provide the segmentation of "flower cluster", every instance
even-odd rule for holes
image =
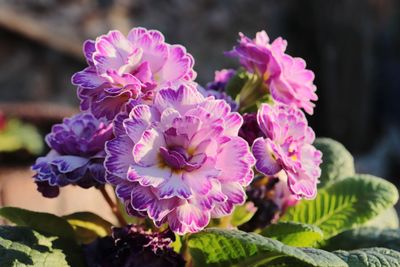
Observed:
[[[112,237],[106,237],[98,240],[84,247],[87,265],[90,267],[110,267],[119,266],[142,267],[162,267],[166,266],[175,267],[181,267],[185,266],[185,262],[182,256],[173,251],[171,245],[175,238],[174,233],[168,229],[160,233],[147,231],[141,226],[133,225],[128,225],[121,228],[114,227]]]
[[[265,32],[259,32],[253,41],[242,34],[239,43],[229,54],[238,57],[245,70],[223,70],[215,72],[215,78],[205,89],[195,82],[194,59],[183,46],[167,44],[159,31],[135,28],[126,36],[115,30],[83,44],[88,67],[72,76],[72,83],[78,87],[81,113],[54,126],[46,140],[51,149],[48,155],[38,159],[32,170],[37,171],[34,177],[39,189],[45,196],[52,197],[56,196],[60,187],[70,184],[86,187],[101,185],[107,183],[115,186],[115,193],[125,206],[129,215],[150,218],[158,228],[165,223],[174,232],[180,234],[199,231],[206,227],[212,218],[219,218],[231,214],[236,206],[244,204],[246,197],[245,187],[250,186],[247,193],[259,209],[257,218],[267,214],[268,221],[272,220],[278,212],[295,203],[301,198],[314,198],[320,173],[321,153],[312,146],[314,135],[301,108],[311,115],[314,105],[311,101],[317,100],[312,72],[306,69],[304,61],[285,54],[286,42],[280,38],[271,43]],[[136,228],[131,227],[122,229],[123,237],[118,237],[119,230],[114,231],[115,246],[134,247],[136,242],[153,253],[158,254],[149,236]],[[259,173],[266,176],[265,190],[251,183],[254,177],[253,166]],[[244,107],[240,107],[240,87],[249,101],[259,101]],[[237,86],[236,81],[248,77],[249,81]],[[257,113],[252,108],[267,100],[271,102],[262,104]],[[253,86],[260,86],[255,95],[252,91]],[[249,112],[241,115],[237,110]],[[270,204],[262,203],[267,198]]]
[[[100,185],[105,183],[105,172],[103,164],[105,157],[104,147],[106,142],[113,137],[112,125],[96,119],[94,116],[88,113],[82,113],[69,118],[64,119],[63,123],[54,125],[51,133],[46,136],[46,141],[51,149],[47,156],[38,158],[35,164],[32,168],[36,173],[34,177],[38,186],[38,190],[46,197],[56,197],[59,193],[59,187],[65,186],[71,184],[78,185],[85,188]]]

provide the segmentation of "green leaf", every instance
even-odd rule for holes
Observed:
[[[71,239],[74,240],[74,233],[73,229],[69,223],[64,219],[55,215],[48,213],[36,212],[14,207],[4,207],[0,209],[0,216],[19,226],[25,226],[44,234],[49,235],[55,236],[67,239]]]
[[[367,222],[362,226],[365,227],[375,227],[383,229],[386,228],[394,229],[399,228],[399,220],[398,215],[394,207],[392,207],[382,212],[376,217]]]
[[[172,244],[173,251],[174,250],[176,253],[180,253],[182,249],[184,240],[183,241],[184,237],[179,235],[175,233],[175,240]]]
[[[248,233],[237,230],[212,229],[212,228],[189,236],[188,246],[196,267],[217,266],[245,267],[260,266],[318,266],[322,267],[347,266],[344,262],[334,255],[325,251],[314,249],[306,249],[291,247],[273,239],[266,238],[260,235],[253,233]],[[298,265],[287,265],[286,262],[295,263]]]
[[[63,216],[73,228],[74,230],[76,239],[78,242],[87,244],[93,241],[99,237],[104,237],[111,234],[111,230],[112,224],[99,216],[93,213],[89,212],[79,212],[64,216]]]
[[[321,173],[320,182],[318,186],[321,188],[329,184],[347,177],[351,176],[355,174],[354,160],[352,156],[348,150],[340,143],[332,139],[328,138],[317,138],[313,145],[323,153],[323,161],[321,165]]]
[[[383,247],[395,250],[400,252],[400,229],[382,229],[374,227],[368,227],[364,228],[360,228],[352,230],[346,231],[330,239],[325,243],[323,248],[331,251],[340,249],[349,250],[364,248],[375,247]]]
[[[235,227],[239,226],[249,221],[253,216],[256,210],[253,203],[252,202],[248,202],[243,205],[239,206],[236,207],[232,214],[231,221],[231,225]]]
[[[47,237],[31,229],[23,227],[0,226],[0,266],[36,266],[51,267],[58,266],[56,267],[70,266],[67,261],[63,251],[56,246],[54,242],[57,237]]]
[[[261,231],[260,235],[270,238],[275,239],[287,245],[299,247],[311,247],[323,239],[323,234],[321,230],[317,227],[313,225],[309,225],[305,224],[290,222],[280,222],[276,224],[272,224]]]
[[[323,250],[312,248],[297,248],[301,251],[306,254],[314,260],[315,264],[309,264],[301,260],[294,258],[279,258],[264,266],[267,267],[306,267],[313,266],[324,267],[344,266],[349,267],[346,263],[342,261],[338,261],[338,257],[334,254]]]
[[[384,248],[371,248],[367,249],[362,249],[350,251],[339,251],[333,252],[347,263],[349,267],[400,267],[400,253],[396,251]]]
[[[304,200],[297,205],[288,209],[286,213],[281,219],[281,221],[291,221],[308,224],[312,224],[318,227],[323,231],[325,240],[349,229],[359,226],[378,215],[381,211],[393,206],[398,201],[398,192],[395,186],[386,180],[369,175],[354,175],[356,176],[340,180],[333,184],[323,189],[319,190],[317,197],[313,200],[308,201]]]

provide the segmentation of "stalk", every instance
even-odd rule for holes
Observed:
[[[99,188],[99,189],[102,194],[103,197],[106,201],[109,206],[110,206],[111,210],[117,219],[121,227],[122,226],[127,225],[127,223],[126,221],[120,212],[117,204],[111,198],[107,192],[104,186],[103,186]]]

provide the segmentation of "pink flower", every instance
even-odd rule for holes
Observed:
[[[291,56],[285,53],[287,42],[280,37],[276,39],[271,43],[269,38],[265,31],[261,31],[256,34],[256,38],[253,40],[240,33],[240,37],[239,44],[233,48],[233,50],[227,53],[228,55],[238,57],[241,64],[250,72],[258,74],[263,80],[273,99],[278,102],[304,109],[307,113],[312,114],[315,104],[311,102],[319,99],[315,93],[317,87],[313,84],[314,74],[312,71],[306,69],[306,64],[303,59]]]
[[[193,57],[187,53],[185,48],[180,45],[172,45],[165,43],[163,35],[158,31],[141,28],[133,28],[126,37],[118,31],[111,31],[107,34],[99,37],[94,41],[90,39],[84,43],[84,53],[89,66],[72,76],[72,84],[79,86],[78,95],[81,100],[81,109],[91,111],[97,118],[104,117],[111,120],[122,110],[131,99],[135,100],[139,103],[145,103],[152,100],[155,94],[160,88],[177,86],[183,83],[189,83],[195,78],[196,74],[192,68],[194,63]]]
[[[321,161],[322,153],[315,148],[312,144],[315,138],[313,130],[309,127],[306,119],[303,113],[298,109],[284,105],[278,105],[273,107],[267,104],[263,104],[257,114],[257,121],[266,138],[261,137],[256,139],[253,144],[252,149],[254,155],[256,159],[256,169],[260,172],[266,175],[275,175],[283,170],[287,176],[287,184],[291,192],[299,198],[314,198],[316,194],[316,188],[321,171],[319,167]]]
[[[210,219],[227,215],[231,213],[235,205],[244,204],[245,194],[243,187],[249,184],[253,178],[252,166],[255,162],[246,141],[238,136],[238,131],[242,123],[242,118],[238,113],[232,112],[229,105],[224,101],[202,96],[194,86],[181,86],[177,89],[162,89],[155,97],[154,106],[142,105],[135,106],[116,132],[117,137],[106,145],[107,156],[105,164],[108,173],[106,179],[116,186],[116,194],[126,205],[128,212],[134,215],[139,213],[152,219],[157,226],[167,222],[174,232],[181,234],[200,231],[209,223]]]

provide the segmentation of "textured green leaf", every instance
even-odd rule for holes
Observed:
[[[330,239],[324,244],[323,249],[332,250],[339,250],[337,249],[350,250],[363,248],[376,247],[383,247],[395,250],[400,252],[400,229],[383,229],[372,227],[366,228],[360,228],[352,230],[346,231]]]
[[[385,248],[370,248],[366,249],[362,249],[350,251],[339,251],[333,252],[347,263],[349,267],[400,267],[400,253],[396,251]]]
[[[325,240],[349,229],[359,226],[378,215],[381,211],[393,206],[398,201],[398,191],[394,185],[383,179],[368,175],[354,175],[356,176],[340,180],[323,189],[319,190],[317,197],[313,200],[307,201],[304,200],[297,205],[288,209],[286,213],[281,219],[281,221],[291,221],[315,225],[323,231]]]
[[[19,226],[25,226],[44,234],[49,235],[60,237],[66,239],[74,239],[74,231],[70,224],[64,219],[53,214],[40,212],[36,212],[14,207],[4,207],[0,209],[0,216]]]
[[[54,243],[57,237],[46,237],[35,231],[28,228],[22,227],[0,226],[0,266],[8,267],[9,266],[27,266],[56,267],[70,266],[67,261],[65,256],[61,249],[57,248]]]
[[[290,222],[282,222],[271,225],[262,230],[261,235],[270,238],[278,240],[283,243],[287,245],[299,247],[311,247],[323,239],[323,234],[321,230],[317,227],[313,225],[309,225],[305,224]]]
[[[97,238],[106,236],[111,234],[111,230],[112,224],[99,216],[93,213],[89,212],[79,212],[64,216],[63,216],[73,228],[74,230],[76,239],[81,243],[89,243],[93,241]]]
[[[292,247],[286,245],[276,240],[264,237],[254,233],[248,233],[236,230],[210,229],[206,229],[205,231],[189,236],[188,246],[196,267],[217,266],[245,267],[262,266],[316,266],[323,267],[348,266],[335,255],[325,251],[314,249],[307,249]],[[287,261],[291,263],[296,262],[297,265],[287,265]]]
[[[323,250],[312,248],[299,248],[302,252],[306,254],[310,257],[314,259],[315,265],[309,264],[301,260],[294,258],[290,258],[286,257],[277,259],[269,263],[264,267],[302,267],[317,266],[321,267],[325,266],[329,267],[340,266],[344,266],[349,267],[346,263],[342,261],[338,261],[338,257],[334,254]]]
[[[320,179],[319,188],[323,187],[338,180],[351,176],[355,174],[354,160],[352,156],[346,148],[340,143],[332,139],[328,138],[317,138],[314,143],[315,147],[320,150],[323,154],[323,161],[321,165],[321,175]]]

